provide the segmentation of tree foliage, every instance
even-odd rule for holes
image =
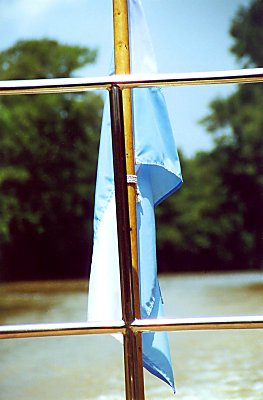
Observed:
[[[250,7],[241,7],[235,18],[231,26],[230,33],[235,40],[235,42],[231,49],[231,50],[237,57],[245,67],[252,66],[262,67],[263,63],[263,51],[262,47],[263,35],[263,4],[262,0],[255,0],[257,1],[252,1]]]
[[[214,139],[214,149],[209,152],[200,153],[191,159],[182,161],[185,185],[177,195],[166,201],[159,213],[159,259],[162,268],[191,269],[232,269],[259,268],[262,264],[263,192],[263,142],[262,138],[263,126],[263,89],[262,84],[241,85],[229,98],[217,98],[210,105],[210,114],[201,121]],[[263,56],[261,43],[263,38],[263,0],[251,1],[250,7],[242,7],[233,21],[230,31],[235,41],[232,50],[243,64],[245,59],[246,65],[258,67],[262,66]],[[169,225],[167,231],[164,224]]]
[[[0,101],[0,269],[1,277],[6,279],[67,278],[87,275],[91,252],[94,186],[102,103],[101,97],[94,93],[80,94],[1,96]],[[263,151],[263,93],[262,84],[240,85],[228,98],[216,98],[210,105],[210,112],[201,122],[215,142],[212,151],[200,152],[189,159],[180,154],[185,183],[178,193],[170,197],[157,208],[157,235],[159,271],[220,270],[258,268],[262,266]],[[95,60],[96,52],[81,47],[64,45],[45,39],[19,42],[0,54],[0,79],[29,79],[73,76],[79,68]],[[263,37],[263,0],[253,0],[249,6],[242,7],[233,21],[230,30],[234,43],[231,50],[238,58],[241,66],[262,66],[263,56],[261,44]]]
[[[4,96],[0,99],[0,212],[1,258],[2,275],[6,278],[69,277],[84,275],[87,270],[91,247],[91,228],[93,209],[93,197],[102,100],[96,93],[78,94]],[[95,60],[95,52],[76,46],[61,45],[55,41],[46,39],[19,42],[9,49],[0,54],[0,79],[19,79],[48,78],[70,76],[79,68]]]
[[[96,56],[96,51],[84,47],[61,44],[54,40],[46,39],[40,40],[29,40],[19,41],[12,47],[0,53],[0,72],[2,80],[29,79],[69,77],[77,70],[89,63],[95,62]]]

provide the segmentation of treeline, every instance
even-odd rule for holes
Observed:
[[[216,270],[262,268],[263,254],[263,132],[263,84],[239,85],[235,93],[225,99],[215,99],[210,105],[210,114],[200,122],[213,137],[214,147],[212,151],[200,153],[191,159],[184,159],[181,155],[185,185],[177,194],[166,201],[158,211],[159,230],[158,235],[160,266],[163,270],[198,270],[203,269]],[[263,67],[263,49],[261,44],[263,39],[263,0],[255,0],[247,7],[242,7],[232,22],[230,33],[234,39],[234,44],[231,50],[240,62],[241,68]]]
[[[86,275],[92,246],[92,223],[94,188],[102,105],[101,95],[91,93],[39,95],[1,96],[0,101],[0,262],[2,279],[71,278]],[[96,52],[82,47],[63,45],[51,40],[44,40],[19,41],[11,48],[0,53],[0,79],[26,79],[64,77],[71,77],[76,70],[95,60]]]
[[[187,271],[256,269],[262,267],[262,170],[259,176],[260,164],[254,164],[260,153],[259,141],[255,137],[255,142],[250,144],[248,151],[254,151],[249,155],[242,151],[237,144],[223,143],[210,153],[198,153],[193,159],[185,159],[181,156],[185,183],[179,192],[160,205],[157,210],[157,237],[159,264],[160,271]]]
[[[0,104],[0,279],[30,279],[71,278],[87,276],[91,258],[93,206],[95,178],[102,105],[101,96],[93,93],[78,94],[1,96]],[[181,189],[157,208],[158,267],[160,272],[169,271],[253,269],[262,267],[263,148],[263,93],[262,84],[240,85],[231,96],[225,99],[215,99],[210,106],[210,113],[201,123],[214,139],[214,148],[208,152],[200,152],[188,160],[181,154],[182,169],[185,183]],[[96,53],[86,48],[59,44],[55,41],[45,39],[19,42],[9,49],[0,53],[0,79],[29,79],[73,76],[76,70],[95,60]],[[263,37],[263,1],[252,1],[249,7],[241,9],[231,25],[231,33],[235,41],[232,51],[238,58],[241,66],[258,67],[263,65],[262,41]]]

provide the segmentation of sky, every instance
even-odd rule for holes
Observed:
[[[142,0],[143,5],[153,42],[158,66],[160,73],[211,71],[234,69],[241,68],[233,55],[229,50],[233,42],[229,34],[229,29],[232,19],[241,5],[248,5],[250,0]],[[12,46],[17,40],[37,38],[52,38],[67,44],[76,44],[98,49],[98,55],[96,63],[78,72],[76,76],[100,76],[108,74],[113,45],[112,0],[0,0],[0,51]],[[165,88],[164,92],[172,125],[174,129],[178,146],[187,157],[194,155],[196,151],[210,149],[212,145],[212,138],[198,121],[209,113],[209,103],[217,96],[225,97],[235,89],[235,85],[210,85],[204,86]]]

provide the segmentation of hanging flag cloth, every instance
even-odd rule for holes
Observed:
[[[141,314],[141,318],[157,318],[162,316],[162,298],[157,277],[156,246],[154,207],[181,186],[182,182],[181,172],[174,135],[170,123],[164,98],[159,88],[138,88],[132,90],[133,114],[133,129],[135,149],[135,163],[140,201],[137,202],[137,218]],[[94,230],[94,241],[89,290],[88,317],[89,321],[109,321],[122,320],[118,253],[112,153],[110,113],[108,97],[105,102],[102,124],[97,177],[95,201]],[[131,73],[156,73],[157,69],[151,41],[145,20],[140,0],[128,0],[131,59]],[[168,383],[174,389],[174,381],[166,332],[142,333],[143,351],[143,363],[145,368],[156,376]]]

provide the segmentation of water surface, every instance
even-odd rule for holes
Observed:
[[[0,400],[89,400],[124,399],[122,346],[111,336],[86,336],[6,340],[0,340],[1,363],[0,368]],[[262,365],[263,343],[263,330],[231,331],[178,332],[169,335],[177,391],[176,400],[197,400],[210,399],[215,400],[236,399],[263,400],[263,370]],[[198,274],[161,276],[160,281],[165,301],[166,317],[187,317],[245,315],[263,315],[263,273],[238,273],[236,274]],[[87,297],[87,283],[82,281],[70,281],[68,282],[42,282],[2,284],[0,288],[0,324],[86,321]],[[146,392],[146,399],[174,399],[173,394],[167,386],[146,372],[145,376]]]

